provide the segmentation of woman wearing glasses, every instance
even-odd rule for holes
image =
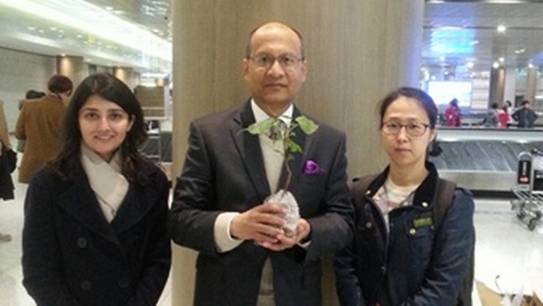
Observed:
[[[435,127],[438,111],[431,97],[416,88],[401,88],[386,96],[381,102],[379,110],[381,143],[389,159],[389,165],[378,175],[365,177],[352,185],[352,193],[356,214],[353,242],[348,248],[337,254],[335,261],[337,291],[342,306],[355,306],[438,305],[442,306],[467,305],[469,301],[460,301],[465,280],[469,272],[474,239],[473,216],[473,202],[470,193],[440,180],[433,164],[427,160],[429,146],[436,135]],[[447,203],[443,204],[443,197],[439,194],[446,194],[440,186],[451,186]],[[436,207],[447,208],[441,217],[436,215]]]

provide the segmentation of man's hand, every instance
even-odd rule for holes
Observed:
[[[278,236],[284,234],[283,227],[285,223],[284,217],[286,212],[281,206],[275,203],[265,203],[242,213],[233,218],[230,227],[230,235],[238,239],[247,240],[253,240],[259,243],[278,243]]]
[[[265,242],[259,242],[260,245],[271,250],[276,251],[281,251],[286,249],[291,248],[296,245],[301,241],[308,236],[311,230],[310,225],[305,219],[301,218],[298,221],[295,235],[291,237],[288,237],[283,233],[277,236],[277,241],[275,242],[263,241]]]

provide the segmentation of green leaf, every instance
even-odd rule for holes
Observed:
[[[292,141],[289,141],[288,144],[288,150],[292,153],[302,153],[302,149],[301,146],[296,143]]]
[[[250,134],[255,135],[259,135],[263,134],[268,133],[275,122],[275,121],[279,119],[273,118],[268,118],[268,119],[258,122],[252,124],[247,128],[246,129]]]
[[[295,119],[295,120],[299,125],[301,129],[305,134],[309,135],[313,133],[318,129],[318,125],[308,118],[304,116],[300,116]]]

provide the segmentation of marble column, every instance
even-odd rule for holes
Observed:
[[[394,0],[364,1],[340,0],[336,1],[314,0],[257,0],[201,1],[181,0],[172,2],[173,30],[173,113],[173,176],[179,174],[187,147],[188,127],[191,120],[211,112],[220,111],[241,103],[249,97],[240,73],[240,64],[244,54],[248,33],[257,25],[267,21],[282,21],[298,29],[304,37],[306,56],[308,60],[308,78],[295,102],[301,110],[346,132],[348,139],[349,176],[353,177],[377,171],[385,165],[385,155],[380,148],[378,132],[377,102],[389,91],[401,85],[417,86],[418,82],[422,38],[423,0],[398,1]],[[196,252],[176,246],[174,252],[173,283],[172,293],[173,305],[192,305]],[[333,275],[329,261],[324,266],[323,289],[323,305],[332,306],[337,304],[333,284]]]
[[[128,67],[114,67],[113,70],[113,75],[125,83],[129,88],[133,89],[138,85],[139,81],[139,74],[132,69],[134,68]]]
[[[504,95],[504,102],[507,100],[511,101],[514,105],[515,100],[516,90],[516,69],[513,67],[507,67],[505,73]]]
[[[537,90],[538,68],[539,67],[533,66],[527,68],[526,85],[526,89],[524,97],[524,100],[528,100],[533,106],[534,100],[535,102],[535,97]]]
[[[65,76],[71,79],[74,85],[74,89],[80,84],[83,79],[89,75],[89,69],[88,64],[84,63],[83,57],[77,56],[57,56],[57,73]]]
[[[497,68],[491,67],[490,81],[489,96],[488,106],[490,107],[494,102],[499,104],[503,102],[505,85],[505,68],[501,66]]]

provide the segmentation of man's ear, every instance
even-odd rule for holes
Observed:
[[[244,58],[241,63],[240,67],[243,78],[247,78],[246,77],[248,73],[249,67],[249,62],[247,58]]]

